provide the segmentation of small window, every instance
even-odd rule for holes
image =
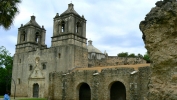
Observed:
[[[22,83],[21,82],[19,77],[18,80],[18,84]]]
[[[46,64],[42,64],[43,68],[43,70],[46,69]]]
[[[58,57],[59,58],[61,58],[61,54],[59,52]]]
[[[33,68],[33,66],[31,64],[29,67],[30,72]]]
[[[21,59],[19,59],[19,63],[21,63]]]

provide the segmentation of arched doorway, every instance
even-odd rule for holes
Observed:
[[[113,83],[110,89],[110,100],[126,100],[126,89],[123,83],[118,81],[117,81]]]
[[[33,84],[33,97],[34,97],[38,98],[39,94],[39,87],[38,83],[34,83],[36,84]]]
[[[91,100],[91,91],[89,85],[86,83],[82,83],[84,84],[81,84],[79,91],[79,100]]]

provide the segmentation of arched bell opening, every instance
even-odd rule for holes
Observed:
[[[80,22],[77,22],[76,25],[76,33],[80,33],[80,29],[81,25]]]
[[[61,23],[61,32],[65,32],[65,22],[63,20]]]
[[[41,37],[39,33],[40,32],[36,32],[35,38],[35,42],[38,43],[40,43],[41,39]]]
[[[26,32],[24,30],[20,37],[21,42],[27,41],[26,40]]]

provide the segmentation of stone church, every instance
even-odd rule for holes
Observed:
[[[60,14],[57,13],[53,20],[53,34],[51,42],[51,46],[49,49],[45,43],[46,31],[43,25],[42,27],[35,21],[35,16],[31,16],[30,21],[24,25],[22,24],[18,31],[18,36],[16,48],[16,51],[14,55],[13,70],[12,77],[15,81],[16,85],[16,96],[27,97],[34,97],[47,98],[51,100],[136,100],[144,100],[143,97],[145,97],[147,90],[148,74],[150,73],[150,69],[143,59],[139,58],[123,58],[115,56],[109,56],[106,52],[102,53],[100,50],[93,46],[92,42],[90,39],[87,46],[86,29],[86,20],[83,15],[81,17],[74,9],[74,5],[70,3],[67,10]],[[13,95],[15,86],[12,82],[11,92]],[[133,68],[138,66],[138,69]]]

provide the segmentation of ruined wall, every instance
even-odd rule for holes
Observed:
[[[145,100],[146,96],[147,98],[148,92],[148,86],[151,70],[151,68],[149,67],[141,67],[137,69],[139,70],[138,77],[138,87],[139,95],[142,95],[136,100]]]
[[[152,8],[150,12],[146,15],[145,20],[140,23],[140,30],[141,30],[143,34],[143,38],[145,45],[146,49],[147,49],[150,56],[151,61],[152,61],[151,65],[152,71],[151,77],[148,85],[149,91],[148,96],[148,100],[177,100],[177,92],[176,88],[177,82],[177,65],[176,61],[177,57],[177,51],[176,53],[177,47],[176,45],[177,41],[177,11],[177,1],[175,0],[162,0],[164,1],[159,1],[156,3],[156,7]]]
[[[142,76],[141,80],[140,82],[139,76],[143,75],[148,75],[149,73],[148,68],[150,67],[145,67],[141,69],[140,68],[142,74],[138,74],[140,73],[138,71],[135,75],[130,74],[135,70],[132,68],[119,68],[105,69],[100,72],[100,73],[96,71],[92,70],[88,71],[89,70],[71,72],[71,73],[56,72],[50,73],[49,78],[50,82],[49,80],[49,99],[52,100],[79,100],[79,91],[80,87],[83,83],[87,83],[89,86],[91,90],[91,100],[109,100],[110,98],[110,89],[113,83],[118,81],[123,83],[126,88],[126,100],[135,100],[135,97],[143,98],[144,94],[140,93],[142,92],[140,90],[139,92],[140,86],[144,86],[144,84],[147,84],[148,77],[144,76]],[[142,89],[147,92],[147,88],[140,88]],[[136,99],[137,100],[144,100],[142,99]],[[133,84],[132,85],[132,86],[129,85]],[[136,95],[135,93],[136,90]]]
[[[143,64],[147,62],[144,60],[144,59],[136,57],[108,57],[107,61],[108,65],[113,65],[111,66],[120,65],[125,65],[138,64]]]
[[[128,65],[141,64],[145,64],[146,62],[144,59],[135,57],[121,57],[113,56],[109,56],[106,58],[98,60],[100,59],[88,59],[89,63],[88,61],[89,65],[87,66],[91,67],[98,66],[111,66],[124,65]]]

